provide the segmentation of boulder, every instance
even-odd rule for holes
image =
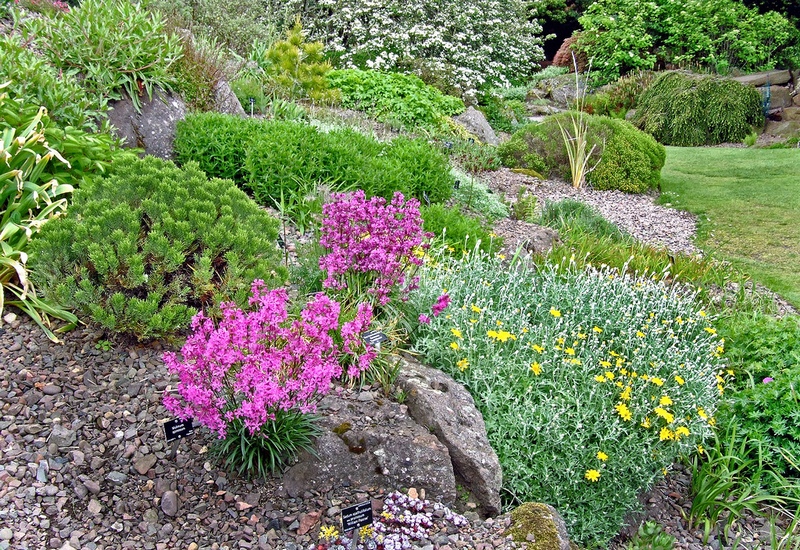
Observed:
[[[764,86],[768,83],[771,85],[785,85],[791,81],[791,73],[787,70],[775,70],[771,71],[761,72],[732,78],[735,80],[745,85],[756,87],[760,87]]]
[[[557,231],[551,228],[523,221],[506,218],[495,223],[494,231],[504,239],[503,253],[507,255],[515,253],[519,248],[533,255],[545,255],[556,245],[561,242]]]
[[[469,133],[473,134],[481,141],[487,144],[496,146],[500,143],[495,132],[490,125],[482,112],[470,106],[465,112],[453,118],[454,121],[464,127]]]
[[[145,153],[170,161],[173,157],[173,147],[176,123],[184,118],[186,113],[186,105],[179,96],[158,89],[154,92],[152,100],[145,96],[141,98],[141,110],[137,112],[131,99],[127,97],[110,103],[109,119],[114,128],[114,134],[120,138],[124,138],[126,147],[136,147],[144,149]]]
[[[337,486],[384,488],[388,493],[404,486],[425,489],[428,498],[450,505],[456,500],[456,483],[448,450],[434,435],[411,419],[406,406],[375,397],[371,392],[362,392],[357,396],[329,394],[320,402],[318,412],[322,433],[315,442],[315,456],[307,452],[301,453],[298,462],[285,472],[283,480],[284,487],[289,495],[294,497],[310,490],[326,492]]]
[[[769,109],[778,109],[791,106],[792,102],[791,92],[788,87],[774,85],[769,88],[770,103]],[[765,98],[767,94],[767,88],[759,88],[762,98]]]
[[[796,122],[800,122],[800,106],[794,106],[790,107],[783,108],[782,115],[782,120]]]
[[[556,509],[547,504],[527,502],[523,504],[511,512],[511,524],[505,535],[510,535],[515,542],[526,543],[529,550],[570,550],[571,546],[564,521]]]
[[[793,96],[793,105],[796,106],[800,106],[800,93],[799,93]]]
[[[502,482],[502,473],[498,458],[488,441],[485,425],[481,414],[477,409],[473,399],[466,389],[442,371],[424,366],[410,358],[400,360],[400,368],[396,384],[405,394],[409,413],[417,422],[431,431],[448,449],[456,477],[472,494],[482,508],[484,515],[499,515],[501,506],[500,493]]]
[[[800,122],[796,122],[785,120],[777,121],[767,120],[763,133],[763,134],[788,138],[800,133]]]
[[[224,80],[220,80],[214,85],[215,105],[215,110],[221,113],[245,117],[246,113],[234,92],[232,90],[228,82]]]
[[[567,109],[574,108],[578,94],[578,89],[576,89],[576,78],[574,74],[568,74],[542,80],[538,83],[536,88],[539,92],[539,95],[551,100],[559,109]],[[586,89],[586,76],[579,76],[579,80],[578,85],[581,91]]]

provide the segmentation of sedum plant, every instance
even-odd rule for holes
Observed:
[[[49,295],[113,331],[130,334],[142,340],[167,336],[188,328],[192,315],[205,308],[211,315],[219,315],[219,302],[232,300],[240,304],[246,303],[251,281],[260,277],[273,286],[284,284],[285,278],[277,246],[277,221],[259,208],[229,180],[208,179],[194,162],[179,170],[173,163],[150,157],[139,159],[129,157],[116,163],[113,175],[85,183],[76,193],[68,215],[50,226],[33,245],[32,259],[37,271],[37,281]]]
[[[33,234],[39,231],[44,224],[63,213],[67,205],[67,198],[73,190],[72,185],[61,183],[45,171],[50,161],[70,166],[57,150],[50,146],[45,136],[45,128],[48,122],[45,108],[27,104],[22,100],[10,97],[5,91],[6,85],[0,85],[0,315],[6,305],[15,306],[32,318],[44,331],[51,340],[58,340],[49,328],[48,315],[73,323],[77,320],[73,315],[42,300],[29,278],[26,249]]]
[[[563,515],[573,540],[587,547],[605,546],[619,531],[627,514],[639,506],[637,496],[660,478],[677,457],[690,454],[712,432],[720,396],[724,389],[723,345],[705,312],[683,291],[647,277],[628,276],[608,268],[583,270],[545,266],[533,270],[475,252],[461,258],[437,257],[420,268],[419,290],[410,295],[407,318],[414,319],[446,288],[450,304],[444,314],[424,320],[412,334],[413,344],[428,364],[436,365],[467,387],[486,421],[487,434],[503,468],[503,497],[507,506],[533,500],[552,503]]]

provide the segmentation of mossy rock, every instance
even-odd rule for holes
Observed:
[[[569,541],[564,521],[558,512],[549,504],[528,502],[523,504],[511,512],[512,523],[505,535],[510,535],[515,542],[526,543],[529,550],[568,550],[578,547]]]

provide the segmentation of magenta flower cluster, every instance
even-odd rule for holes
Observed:
[[[169,370],[178,375],[177,396],[165,395],[164,404],[170,412],[181,418],[193,417],[224,439],[229,422],[240,419],[254,436],[263,425],[275,418],[275,411],[297,409],[304,413],[314,411],[318,399],[330,390],[332,380],[342,375],[342,359],[349,364],[348,375],[356,376],[367,369],[376,352],[363,344],[359,335],[369,328],[372,318],[372,308],[366,304],[360,304],[354,319],[340,325],[340,304],[321,293],[309,301],[298,317],[292,317],[287,313],[288,297],[285,289],[267,290],[263,281],[257,280],[252,284],[251,311],[243,311],[231,303],[222,303],[222,318],[217,326],[201,312],[192,319],[192,331],[181,351],[182,360],[173,352],[164,353],[164,361]]]
[[[389,203],[382,197],[373,197],[368,200],[362,190],[354,193],[334,195],[333,201],[323,206],[323,217],[320,244],[329,251],[319,261],[320,268],[328,274],[323,284],[326,288],[341,289],[346,288],[348,276],[357,275],[366,278],[364,288],[375,297],[379,305],[387,304],[393,291],[408,292],[416,286],[416,278],[407,281],[407,269],[412,265],[422,265],[422,254],[418,253],[428,246],[422,224],[418,201],[414,198],[406,201],[402,193],[396,192]]]

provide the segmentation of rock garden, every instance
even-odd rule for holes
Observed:
[[[414,0],[402,9],[356,0],[276,3],[97,0],[0,2],[0,549],[457,550],[606,548],[787,549],[800,545],[800,410],[796,390],[800,369],[799,189],[796,181],[800,13],[778,1],[698,0],[682,11],[666,1],[524,2]]]

